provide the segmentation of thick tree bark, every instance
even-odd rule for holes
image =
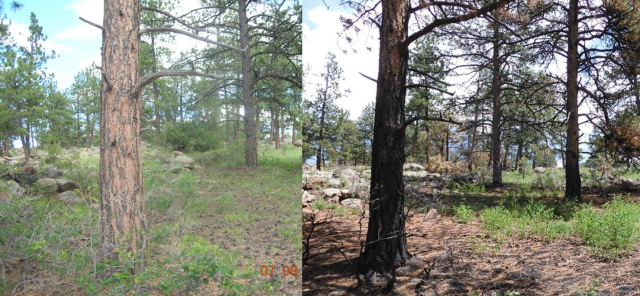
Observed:
[[[379,275],[392,276],[389,287],[395,282],[395,268],[403,266],[410,255],[407,250],[405,227],[403,167],[405,129],[400,129],[404,122],[408,49],[401,44],[407,39],[410,4],[408,0],[383,1],[382,0],[382,17],[379,60],[379,68],[376,100],[375,121],[372,154],[371,194],[369,207],[370,213],[365,248],[359,259],[360,263],[360,273],[371,279]]]
[[[501,104],[500,97],[501,77],[500,68],[501,68],[500,57],[499,24],[494,23],[493,42],[492,67],[492,101],[493,105],[492,124],[492,150],[491,154],[492,164],[492,183],[494,187],[502,186],[502,171],[500,167],[501,134]]]
[[[567,61],[567,98],[566,107],[568,120],[567,123],[566,158],[566,165],[565,169],[566,175],[566,185],[565,198],[572,198],[582,202],[581,191],[581,181],[579,171],[579,137],[578,114],[578,0],[570,0],[568,16],[568,38]]]
[[[132,91],[140,80],[140,69],[139,64],[140,42],[138,31],[140,20],[140,0],[106,0],[104,4],[104,23],[102,50],[102,78],[101,97],[102,103],[100,127],[101,131],[100,144],[100,184],[102,247],[103,255],[112,262],[119,262],[119,254],[130,253],[137,254],[140,250],[141,236],[145,226],[145,219],[143,193],[143,177],[141,169],[140,124],[142,105],[140,95],[132,95]]]
[[[240,34],[240,38],[241,48],[245,50],[242,54],[241,62],[242,66],[243,99],[244,103],[244,120],[245,142],[245,166],[258,166],[257,151],[257,139],[258,123],[254,119],[254,113],[256,106],[253,96],[253,81],[251,67],[251,51],[249,45],[248,27],[247,4],[247,0],[238,0],[238,7]]]

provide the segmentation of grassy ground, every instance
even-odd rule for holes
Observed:
[[[144,158],[145,195],[147,199],[148,241],[145,253],[145,268],[139,274],[117,273],[107,280],[96,277],[105,266],[95,255],[99,253],[98,170],[96,156],[61,158],[55,165],[67,170],[64,177],[79,182],[82,188],[76,193],[84,197],[85,203],[70,205],[34,192],[24,197],[0,201],[0,294],[5,295],[232,295],[298,295],[301,287],[301,238],[299,185],[301,181],[301,150],[288,145],[282,150],[262,148],[259,153],[259,168],[245,168],[238,148],[190,155],[201,168],[176,174],[159,169],[169,153],[149,149]]]

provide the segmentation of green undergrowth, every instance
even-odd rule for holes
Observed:
[[[615,258],[635,249],[640,236],[640,204],[626,199],[617,195],[612,201],[607,203],[601,208],[596,208],[589,204],[579,206],[576,202],[561,203],[550,206],[535,200],[530,200],[525,203],[517,203],[507,206],[503,204],[485,209],[480,212],[481,224],[481,230],[493,240],[499,244],[511,236],[526,237],[535,237],[546,240],[551,240],[576,236],[589,246],[595,256],[603,258]],[[458,221],[462,222],[467,217],[473,217],[468,212],[469,207],[459,206],[454,208]]]
[[[61,158],[48,165],[61,164],[65,169],[64,177],[78,182],[81,188],[75,192],[85,199],[84,203],[68,205],[51,197],[36,194],[0,201],[0,263],[5,269],[21,271],[2,275],[0,279],[0,295],[12,295],[25,287],[22,278],[27,277],[46,286],[55,278],[60,282],[67,282],[72,290],[85,295],[188,295],[213,291],[222,295],[253,295],[263,293],[281,295],[274,290],[279,284],[279,279],[270,280],[260,275],[260,269],[255,267],[255,257],[242,255],[239,250],[224,246],[226,241],[210,240],[202,230],[212,217],[225,222],[233,235],[230,239],[242,240],[246,234],[244,229],[246,225],[259,221],[275,207],[292,214],[278,216],[278,231],[272,233],[301,251],[302,233],[298,213],[300,208],[299,189],[301,174],[301,151],[290,146],[282,150],[259,149],[259,168],[245,168],[243,155],[236,152],[244,150],[203,152],[193,156],[200,168],[193,171],[185,170],[178,174],[162,171],[164,152],[145,156],[143,168],[148,229],[146,238],[144,270],[139,268],[142,262],[128,253],[123,253],[118,264],[125,267],[138,269],[138,273],[117,272],[107,279],[100,276],[104,270],[115,263],[100,259],[99,191],[98,158],[94,156],[79,157],[74,163]],[[267,209],[261,213],[247,212],[245,205],[238,204],[235,198],[240,194],[255,196],[255,204]],[[290,265],[296,262],[283,262]]]

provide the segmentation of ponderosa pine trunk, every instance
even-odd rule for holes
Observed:
[[[577,199],[578,201],[582,201],[581,192],[581,181],[579,171],[579,137],[578,114],[578,16],[578,0],[570,0],[568,16],[568,38],[567,61],[567,96],[566,107],[568,120],[567,122],[566,155],[566,164],[565,168],[566,176],[566,185],[565,198]]]
[[[500,167],[501,133],[501,107],[500,94],[501,80],[500,65],[501,67],[500,58],[499,24],[494,23],[492,65],[492,106],[493,111],[492,118],[492,148],[491,152],[492,168],[492,183],[494,187],[502,186],[502,171]]]
[[[240,35],[240,41],[241,47],[244,51],[241,55],[243,92],[244,110],[245,151],[245,166],[258,166],[257,151],[257,120],[254,120],[256,105],[253,96],[253,81],[251,67],[251,50],[249,46],[249,42],[248,29],[249,29],[247,13],[247,0],[238,0],[238,8]]]
[[[121,254],[131,254],[138,255],[142,241],[141,236],[145,226],[145,220],[143,194],[143,177],[141,169],[140,126],[142,103],[140,95],[132,95],[132,91],[140,80],[140,68],[139,64],[140,40],[138,33],[140,22],[140,0],[105,0],[104,5],[103,37],[102,48],[102,67],[103,75],[101,89],[101,98],[102,104],[100,126],[101,131],[100,144],[100,184],[102,248],[104,258],[117,265]],[[129,269],[130,274],[136,270]]]
[[[403,266],[410,255],[407,250],[405,227],[403,169],[405,128],[403,128],[405,112],[406,79],[409,50],[402,45],[408,36],[408,25],[410,6],[410,1],[406,0],[383,1],[382,0],[382,21],[380,29],[380,45],[378,78],[376,98],[375,119],[372,154],[371,193],[369,205],[370,214],[364,251],[359,258],[359,273],[371,279],[379,275],[391,276],[388,287],[392,286],[395,279],[395,268]]]

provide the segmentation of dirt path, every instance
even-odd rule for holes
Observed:
[[[547,242],[533,238],[522,239],[515,237],[510,238],[500,247],[479,233],[479,223],[458,224],[449,217],[442,217],[437,222],[423,222],[423,214],[407,218],[408,250],[414,256],[406,266],[397,270],[398,278],[391,295],[504,295],[509,291],[516,291],[523,295],[582,295],[592,287],[600,292],[596,295],[640,295],[640,253],[636,251],[616,262],[599,260],[590,256],[589,249],[577,239],[567,239]],[[350,271],[352,262],[357,258],[359,250],[359,216],[335,217],[330,209],[317,213],[319,223],[315,228],[311,241],[311,256],[304,268],[303,295],[380,295],[380,288],[375,286],[359,291],[355,289],[357,282]],[[310,228],[310,224],[303,224],[305,238]],[[361,233],[366,234],[366,220]]]

